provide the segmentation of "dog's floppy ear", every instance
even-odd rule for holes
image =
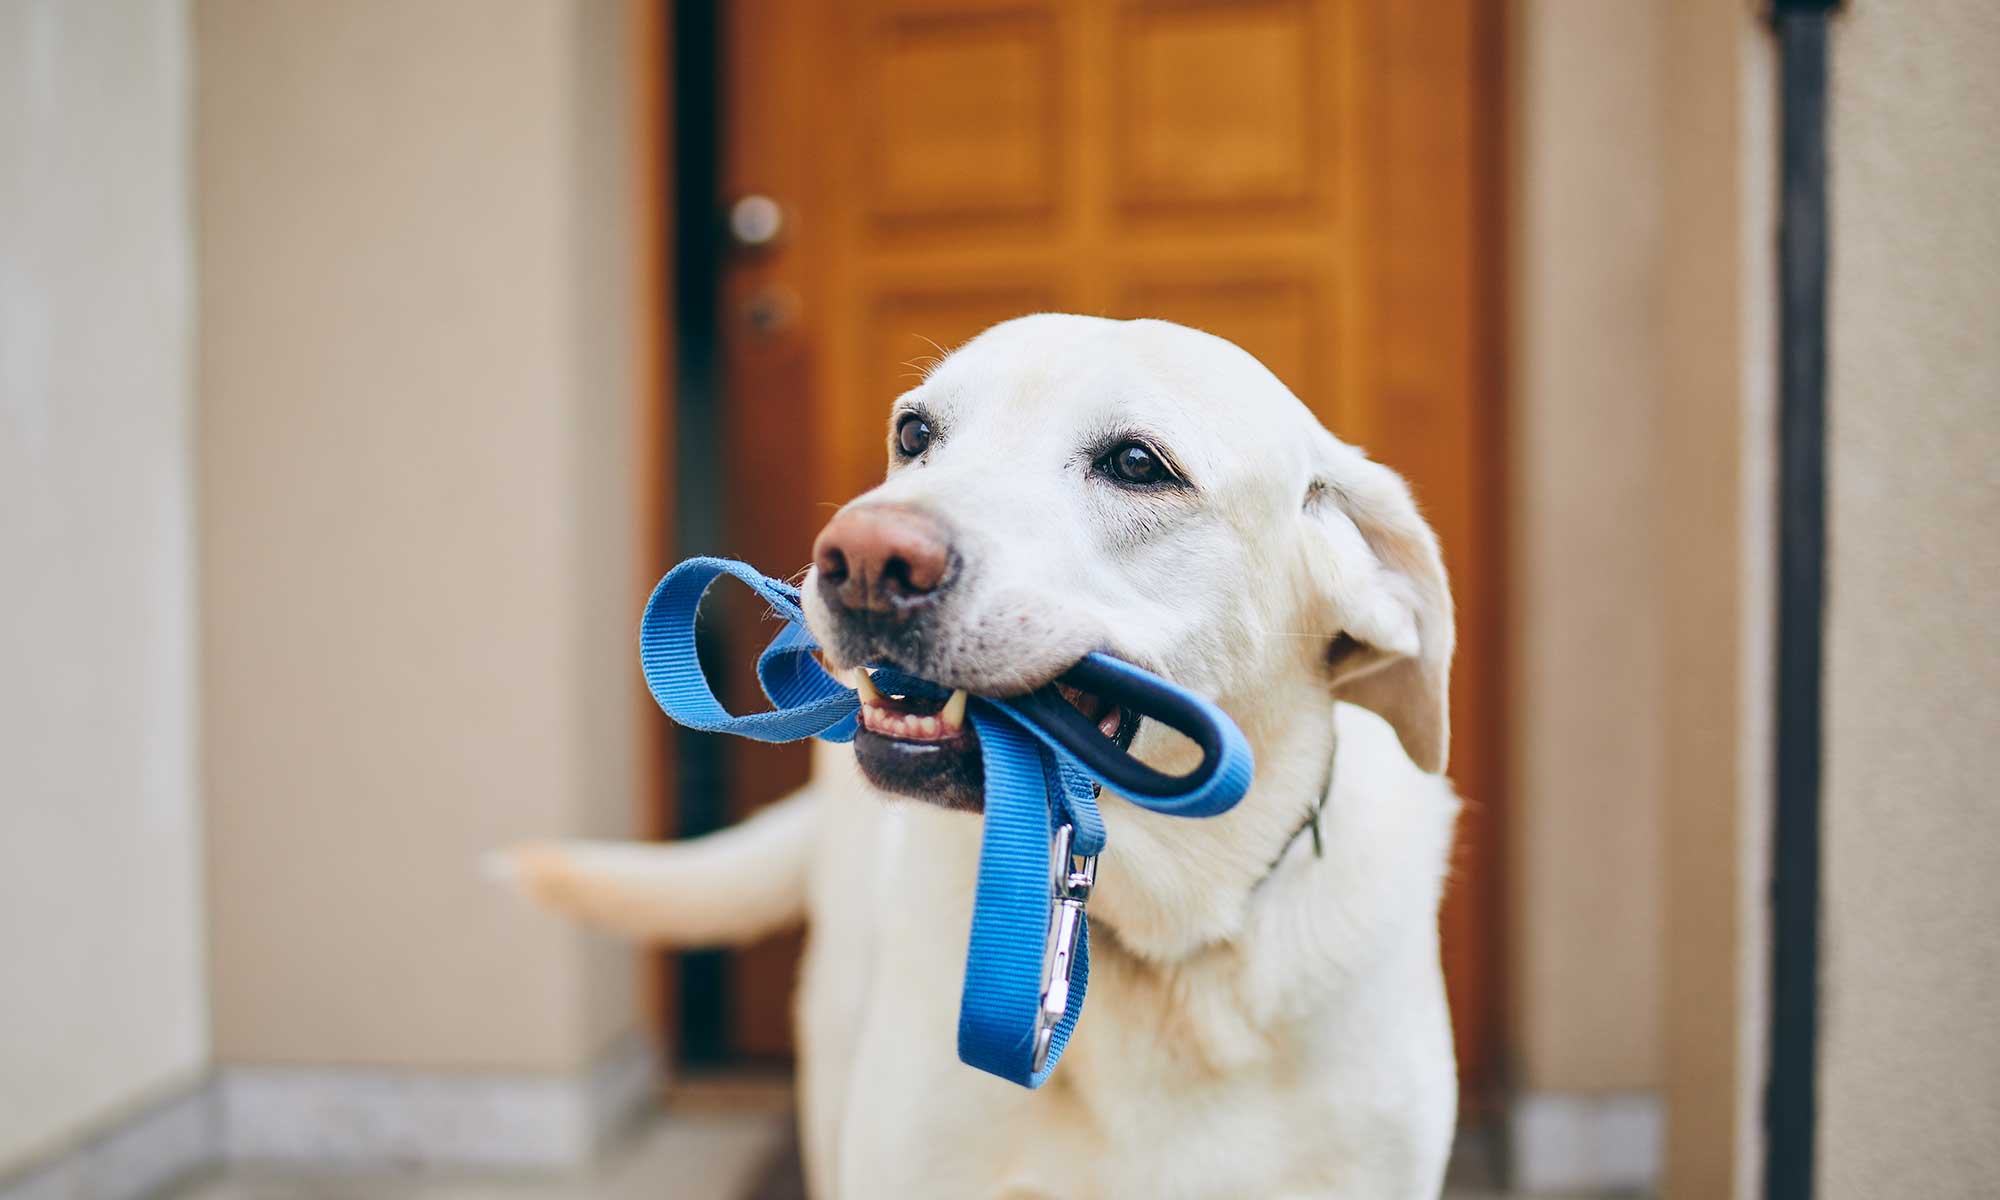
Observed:
[[[1406,484],[1395,472],[1327,434],[1321,444],[1318,471],[1303,501],[1307,533],[1306,567],[1316,614],[1333,633],[1326,657],[1334,696],[1375,711],[1392,726],[1409,756],[1427,772],[1444,770],[1449,744],[1448,683],[1455,638],[1451,596],[1435,535],[1418,511]]]

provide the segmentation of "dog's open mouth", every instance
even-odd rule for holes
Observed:
[[[866,670],[858,669],[842,677],[860,696],[859,728],[855,738],[856,758],[869,780],[886,791],[932,801],[948,808],[983,810],[984,780],[977,735],[967,716],[968,694],[961,688],[942,698],[891,693],[879,688]],[[1137,714],[1105,698],[1059,683],[1057,689],[1104,737],[1128,749],[1140,723]]]

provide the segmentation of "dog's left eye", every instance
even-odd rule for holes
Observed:
[[[897,421],[895,432],[895,443],[899,454],[905,458],[914,458],[922,454],[929,446],[933,436],[930,424],[915,412],[906,412]]]
[[[1139,441],[1129,440],[1117,444],[1097,464],[1099,468],[1119,483],[1137,487],[1147,487],[1176,482],[1176,478],[1160,456],[1150,447]]]

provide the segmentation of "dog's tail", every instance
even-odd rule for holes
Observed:
[[[815,793],[810,786],[733,827],[699,838],[671,843],[577,841],[533,844],[494,853],[485,861],[489,874],[514,886],[538,904],[579,921],[640,939],[684,947],[743,943],[803,920],[808,856],[818,818]]]

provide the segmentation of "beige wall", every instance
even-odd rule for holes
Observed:
[[[1510,863],[1511,1035],[1517,1085],[1531,1091],[1598,1091],[1657,1087],[1660,896],[1659,737],[1662,680],[1655,442],[1661,393],[1660,4],[1524,0],[1513,8],[1514,163],[1510,469],[1512,650]]]
[[[2000,820],[1991,801],[2000,682],[1992,597],[2000,592],[2000,323],[1992,303],[2000,266],[2000,158],[1989,135],[2000,118],[2000,20],[1989,6],[1965,2],[1930,6],[1854,6],[1834,21],[1829,147],[1831,207],[1829,518],[1819,1168],[1821,1191],[1835,1197],[1988,1195],[2000,1163],[2000,1044],[1991,1001],[2000,971],[1992,930],[2000,913]],[[1755,1196],[1761,1161],[1758,1102],[1765,1066],[1770,699],[1773,348],[1774,44],[1752,13],[1726,0],[1675,6],[1664,41],[1679,97],[1667,118],[1667,417],[1662,439],[1669,660],[1666,732],[1668,1194]]]
[[[1691,1200],[1758,1195],[1768,945],[1765,908],[1769,848],[1775,372],[1775,95],[1773,43],[1754,6],[1735,0],[1676,0],[1662,9],[1661,41],[1671,93],[1664,120],[1665,303],[1662,316],[1666,366],[1659,444],[1662,594],[1665,677],[1661,791],[1666,880],[1662,1064],[1667,1107],[1666,1193]]]
[[[635,694],[631,412],[634,265],[625,7],[608,1],[489,4],[476,0],[288,5],[206,0],[198,4],[204,622],[216,1048],[223,1061],[568,1070],[635,1021],[630,952],[528,911],[479,879],[481,851],[530,837],[626,834],[632,823]]]
[[[1522,1102],[1513,1116],[1517,1175],[1550,1183],[1630,1181],[1655,1165],[1626,1119],[1639,1110],[1604,1093],[1658,1090],[1665,1099],[1664,1189],[1677,1198],[1757,1194],[1766,1001],[1774,378],[1774,46],[1754,7],[1732,0],[1605,4],[1526,0],[1514,7],[1513,384],[1514,630],[1511,1026]],[[1538,1094],[1584,1097],[1546,1106]]]
[[[2000,780],[2000,146],[2000,9],[1983,0],[1916,5],[1855,4],[1835,22],[1831,68],[1830,540],[1827,669],[1820,1162],[1822,1194],[1831,1198],[1992,1196],[2000,1173]]]
[[[175,0],[100,6],[37,0],[0,6],[0,1174],[199,1076],[207,1061],[197,775],[189,48],[184,7]]]

